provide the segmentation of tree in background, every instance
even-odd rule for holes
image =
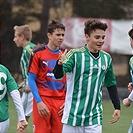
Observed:
[[[13,33],[14,35],[13,29],[14,25],[17,25],[28,24],[31,26],[33,33],[33,37],[32,41],[35,43],[47,43],[47,35],[46,37],[47,26],[50,20],[53,19],[61,20],[63,16],[64,17],[85,17],[90,18],[88,17],[100,18],[121,19],[129,19],[133,18],[133,0],[112,0],[107,2],[106,0],[81,0],[83,1],[75,0],[22,0],[0,0],[0,6],[1,20],[0,24],[1,28],[0,33],[1,47],[0,51],[1,63],[5,65],[13,73],[21,73],[20,69],[18,69],[19,67],[19,61],[21,54],[21,50],[23,49],[17,49],[13,41]]]
[[[80,1],[76,0],[73,0],[74,10],[74,16],[87,17],[102,18],[119,19],[129,19],[133,18],[133,13],[132,15],[133,9],[133,1],[131,0],[113,0],[109,1],[105,0],[84,0]]]

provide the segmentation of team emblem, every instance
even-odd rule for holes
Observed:
[[[105,65],[103,65],[102,68],[104,71],[106,69]]]

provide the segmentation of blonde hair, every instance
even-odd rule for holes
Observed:
[[[30,27],[28,26],[30,25],[23,25],[21,26],[14,26],[14,31],[18,32],[18,34],[19,36],[24,35],[24,36],[27,41],[31,41],[32,37],[32,32]]]

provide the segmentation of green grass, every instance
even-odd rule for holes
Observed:
[[[9,111],[10,121],[10,125],[7,133],[16,133],[17,123],[18,118],[17,120],[18,117],[17,116],[17,112],[16,112],[14,104],[11,98],[9,98]],[[28,125],[28,129],[27,127],[28,133],[32,133],[32,116],[29,120]]]
[[[111,102],[107,100],[105,101],[104,99],[103,104],[103,133],[127,133],[127,131],[131,123],[133,116],[133,109],[132,105],[130,108],[125,108],[122,104],[121,107],[121,116],[120,120],[116,123],[114,124],[110,124],[110,120],[112,119],[112,116],[114,109]],[[10,126],[8,132],[9,133],[16,133],[16,128],[17,118],[17,114],[15,110],[15,108],[11,99],[8,100],[10,100],[9,105],[10,105],[9,109],[10,117]],[[32,119],[31,117],[29,122],[28,129],[28,133],[32,133]]]

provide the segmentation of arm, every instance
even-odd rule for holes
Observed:
[[[124,106],[128,108],[129,106],[130,108],[131,103],[133,100],[133,91],[131,91],[131,92],[127,98],[123,99],[123,101],[122,101]]]
[[[120,105],[120,101],[118,95],[117,88],[115,84],[114,86],[108,87],[107,87],[109,94],[111,100],[113,104],[115,109],[113,114],[112,117],[116,117],[114,119],[110,121],[111,123],[112,124],[118,121],[120,117],[120,108],[121,110]]]
[[[42,101],[42,100],[38,92],[38,89],[36,83],[36,74],[34,74],[30,72],[28,72],[28,83],[32,93],[33,93],[33,95],[37,103]]]
[[[10,92],[11,97],[12,97],[14,104],[15,105],[18,116],[18,120],[17,129],[18,130],[22,131],[23,130],[27,127],[28,124],[26,120],[25,119],[24,111],[23,108],[21,100],[19,91],[18,90],[14,90]]]
[[[63,54],[60,50],[59,53],[59,59],[57,61],[53,71],[55,78],[58,78],[56,79],[63,77],[64,73],[63,75],[63,69],[62,65],[65,59],[67,51],[67,50],[66,48],[64,53]]]
[[[63,70],[62,65],[59,65],[58,63],[58,59],[57,61],[53,71],[55,78],[58,78],[56,79],[63,77]]]
[[[38,92],[38,89],[36,83],[36,74],[34,74],[30,72],[28,72],[28,83],[32,93],[36,101],[37,105],[38,111],[41,117],[50,115],[50,112],[48,108],[43,102]]]

